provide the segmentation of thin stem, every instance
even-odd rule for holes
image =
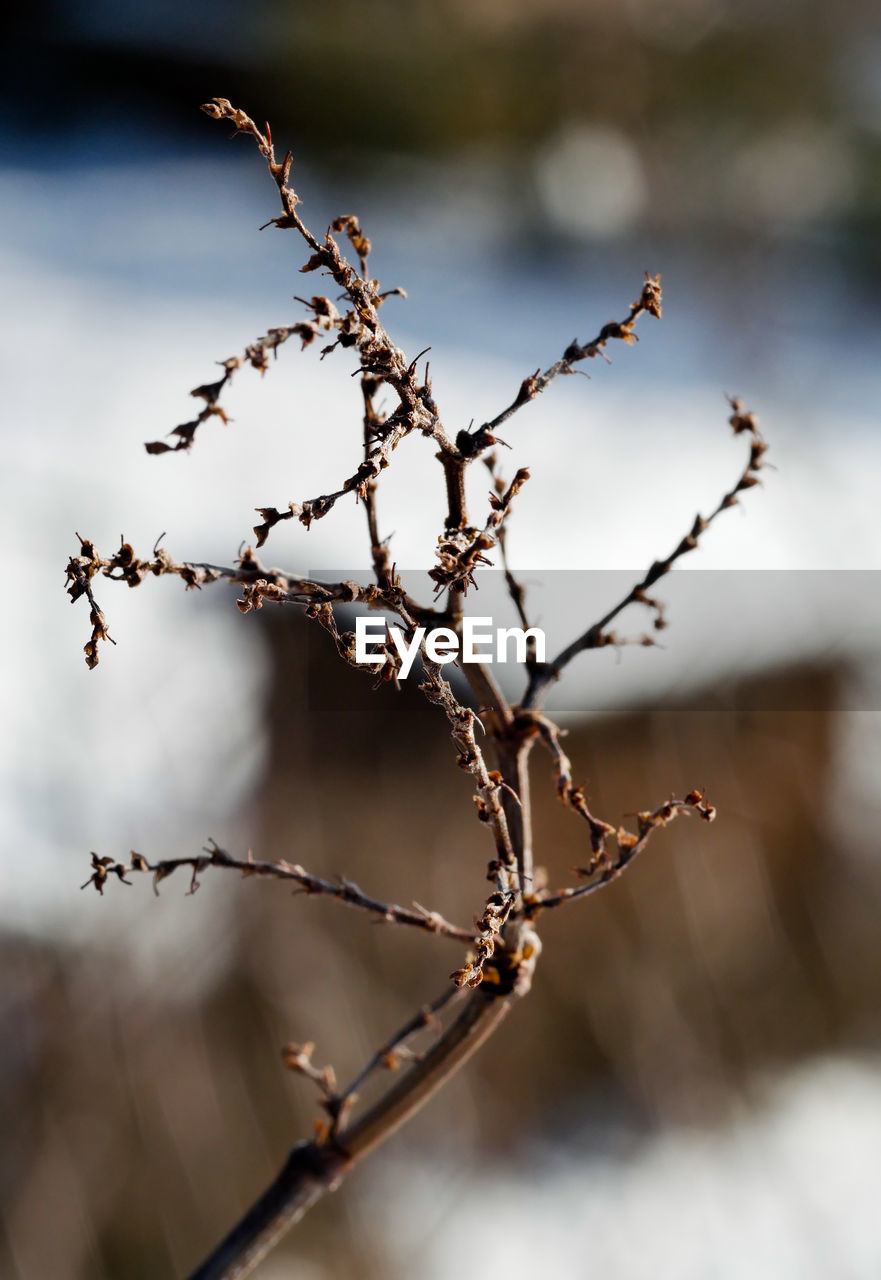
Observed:
[[[474,931],[457,926],[444,919],[440,914],[415,903],[410,908],[380,901],[364,893],[357,884],[347,879],[328,880],[306,871],[301,866],[284,861],[268,862],[254,859],[250,851],[247,859],[237,859],[212,842],[202,855],[150,862],[140,854],[132,853],[130,865],[92,855],[93,873],[81,888],[92,884],[102,895],[104,885],[111,874],[126,884],[125,876],[132,872],[148,872],[153,874],[155,887],[181,867],[189,867],[192,871],[190,893],[194,893],[200,886],[199,876],[209,867],[221,867],[238,871],[243,875],[291,881],[298,887],[295,891],[310,895],[330,897],[341,903],[361,910],[386,923],[405,925],[467,943],[474,941]]]
[[[513,841],[518,852],[518,872],[522,897],[532,893],[534,877],[532,837],[531,802],[529,782],[528,761],[535,738],[517,740],[512,746],[505,745],[500,751],[501,772],[507,788],[502,799]]]
[[[493,981],[468,991],[462,1011],[433,1044],[363,1116],[355,1118],[327,1144],[302,1143],[295,1146],[277,1178],[222,1243],[193,1274],[190,1280],[233,1280],[248,1275],[289,1229],[296,1225],[315,1203],[336,1187],[351,1167],[381,1144],[423,1106],[454,1075],[501,1024],[518,998],[528,994],[541,945],[530,923],[519,918],[506,925],[503,934],[504,947],[493,957]],[[499,739],[503,780],[502,803],[507,837],[518,867],[521,890],[532,877],[532,843],[527,764],[531,741],[508,738]],[[375,1068],[374,1054],[351,1087],[349,1093]],[[423,1010],[403,1029],[425,1024]],[[428,1008],[437,1009],[447,1003],[445,993]],[[516,791],[519,803],[507,792],[507,786]]]
[[[387,1138],[426,1103],[433,1094],[447,1082],[498,1027],[512,1007],[511,996],[526,993],[512,989],[497,995],[498,987],[482,986],[474,990],[462,1012],[440,1039],[362,1118],[354,1120],[337,1140],[337,1144],[351,1160],[361,1159]]]
[[[532,666],[522,708],[529,710],[539,709],[548,687],[558,679],[565,668],[580,652],[605,646],[611,638],[605,629],[629,605],[638,603],[655,611],[655,629],[663,629],[665,624],[662,603],[647,596],[646,592],[660,579],[669,573],[678,560],[698,547],[700,537],[720,515],[738,504],[740,493],[760,483],[759,475],[767,447],[759,432],[755,415],[745,411],[741,402],[732,397],[729,401],[732,411],[729,422],[735,434],[748,434],[750,446],[747,462],[736,482],[723,496],[708,516],[696,515],[689,530],[665,558],[653,562],[643,576],[617,604],[558,654],[551,662]]]
[[[463,452],[476,453],[496,442],[491,433],[508,421],[521,407],[536,398],[559,376],[572,374],[574,363],[601,355],[609,340],[620,340],[630,345],[638,339],[632,328],[638,317],[645,312],[659,319],[661,315],[661,299],[660,276],[652,276],[647,272],[640,298],[630,305],[628,317],[620,322],[612,321],[603,326],[595,338],[584,344],[573,341],[560,359],[543,372],[539,369],[536,373],[524,379],[513,402],[492,419],[466,435]]]
[[[526,993],[532,971],[501,993],[481,987],[470,994],[464,1010],[432,1048],[361,1118],[355,1121],[330,1144],[301,1143],[294,1147],[278,1176],[224,1240],[192,1274],[189,1280],[239,1280],[249,1274],[288,1230],[295,1225],[316,1202],[336,1187],[353,1166],[386,1140],[466,1063],[509,1013],[514,997]]]
[[[435,1000],[424,1006],[401,1027],[377,1050],[347,1087],[338,1096],[341,1106],[354,1100],[358,1091],[372,1074],[382,1066],[387,1065],[389,1058],[401,1053],[407,1040],[416,1033],[431,1025],[439,1012],[452,1002],[462,998],[463,990],[450,985]]]
[[[235,1227],[191,1275],[190,1280],[236,1280],[249,1274],[288,1230],[299,1222],[308,1210],[329,1191],[335,1189],[348,1166],[345,1156],[336,1149],[303,1142],[294,1147],[278,1176]]]
[[[380,538],[376,502],[377,480],[373,479],[366,485],[363,494],[363,503],[366,517],[371,548],[371,553],[377,584],[383,591],[392,586],[392,570],[388,548]],[[368,460],[376,430],[383,425],[377,414],[374,403],[375,396],[380,384],[377,379],[365,372],[360,379],[364,407],[363,422],[364,446],[364,459]]]

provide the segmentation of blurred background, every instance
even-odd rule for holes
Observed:
[[[707,535],[692,567],[691,611],[672,606],[663,649],[589,653],[552,703],[595,811],[610,821],[700,785],[721,811],[714,827],[680,822],[616,885],[543,921],[545,952],[534,992],[464,1074],[315,1212],[258,1273],[263,1280],[457,1276],[486,1257],[515,1280],[541,1270],[560,1277],[876,1277],[881,1270],[877,1206],[881,1141],[881,819],[877,572],[880,567],[881,19],[865,0],[621,0],[436,0],[430,4],[36,2],[8,18],[0,81],[4,401],[0,528],[11,555],[4,599],[0,1039],[0,1272],[24,1280],[129,1280],[186,1275],[274,1174],[295,1138],[310,1133],[316,1100],[280,1063],[283,1043],[306,1040],[346,1078],[462,961],[456,944],[379,928],[330,902],[292,898],[283,886],[208,874],[193,898],[184,879],[80,894],[90,855],[186,856],[212,836],[234,853],[287,858],[394,900],[417,900],[466,923],[483,898],[487,848],[441,720],[411,686],[375,693],[290,611],[241,616],[222,587],[187,594],[170,579],[97,591],[116,642],[86,671],[87,611],[63,595],[63,568],[80,532],[108,554],[122,533],[146,557],[159,535],[175,557],[229,563],[250,535],[254,509],[325,493],[360,453],[360,396],[350,357],[284,349],[264,380],[245,369],[229,392],[230,426],[206,425],[190,456],[149,458],[141,446],[193,415],[187,391],[269,327],[300,319],[302,249],[290,234],[256,229],[277,212],[273,188],[253,150],[197,111],[215,93],[271,121],[316,232],[341,212],[361,215],[382,285],[406,287],[384,319],[409,355],[429,346],[435,394],[450,430],[494,416],[528,374],[627,309],[647,269],[664,273],[664,321],[640,321],[640,342],[555,387],[508,424],[503,466],[532,468],[510,527],[510,554],[538,598],[549,570],[591,571],[598,611],[717,501],[743,468],[742,441],[730,438],[724,393],[738,393],[759,413],[776,469]],[[380,488],[380,522],[400,566],[428,567],[444,510],[431,447],[408,440]],[[361,513],[352,503],[312,528],[276,528],[266,558],[299,571],[370,566]],[[556,803],[548,761],[533,758],[539,860],[560,885],[584,856],[583,828]],[[482,511],[487,479],[474,468],[472,502]]]

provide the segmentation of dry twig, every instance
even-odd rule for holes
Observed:
[[[309,895],[330,897],[344,904],[367,912],[380,922],[405,925],[467,943],[473,940],[474,932],[451,924],[439,914],[415,903],[409,908],[382,902],[367,895],[353,882],[341,877],[337,880],[328,880],[308,872],[298,865],[284,861],[270,862],[256,860],[250,850],[246,859],[237,859],[211,841],[201,855],[150,862],[142,855],[132,851],[129,865],[92,853],[92,874],[81,888],[93,885],[101,895],[107,880],[112,874],[121,882],[131,884],[125,877],[130,872],[148,872],[152,874],[154,890],[158,893],[158,884],[183,866],[191,868],[190,894],[196,893],[200,885],[199,876],[209,867],[221,867],[239,871],[243,876],[293,881],[298,887],[296,891]]]
[[[209,866],[294,883],[298,892],[327,896],[387,923],[409,926],[469,945],[468,955],[440,997],[421,1009],[372,1055],[347,1087],[339,1091],[333,1068],[312,1065],[312,1043],[287,1045],[285,1063],[317,1086],[325,1115],[312,1141],[296,1144],[274,1183],[195,1273],[193,1280],[246,1275],[284,1233],[353,1166],[426,1102],[474,1052],[529,989],[542,946],[533,924],[541,912],[585,896],[615,880],[645,847],[653,833],[680,815],[716,816],[700,791],[638,813],[635,833],[594,816],[561,745],[561,731],[540,709],[547,690],[579,652],[621,642],[608,627],[630,603],[653,610],[655,631],[664,627],[663,605],[647,593],[697,542],[709,525],[757,482],[766,448],[753,415],[732,399],[731,427],[750,438],[750,455],[741,476],[708,517],[698,516],[669,556],[655,561],[624,598],[548,663],[537,663],[533,646],[526,651],[526,685],[521,703],[509,706],[486,667],[464,665],[474,707],[460,700],[421,640],[421,692],[444,713],[460,767],[473,778],[476,814],[493,839],[487,874],[493,888],[468,930],[417,904],[405,907],[374,900],[351,881],[322,879],[293,863],[235,859],[213,842],[198,856],[151,862],[132,852],[129,864],[93,854],[89,883],[101,893],[111,875],[127,885],[130,872],[151,872],[155,886],[182,866],[191,869],[190,893]],[[582,361],[602,356],[611,341],[633,344],[639,315],[661,316],[660,277],[648,275],[625,320],[608,322],[586,345],[573,341],[556,363],[524,380],[512,404],[482,426],[450,436],[442,423],[428,376],[392,342],[379,316],[381,305],[393,293],[368,276],[369,241],[354,215],[337,217],[321,240],[300,220],[298,195],[290,184],[291,155],[277,159],[270,129],[219,97],[202,109],[252,139],[266,163],[282,207],[267,225],[296,231],[311,252],[303,272],[322,271],[341,292],[340,305],[321,295],[302,301],[309,318],[269,332],[221,364],[222,376],[191,393],[205,405],[196,418],[173,429],[174,444],[155,442],[145,447],[155,454],[191,449],[199,427],[212,417],[228,420],[219,400],[236,372],[246,363],[263,374],[290,336],[307,345],[320,336],[329,339],[321,355],[348,348],[356,354],[363,401],[363,454],[336,489],[305,502],[256,508],[263,520],[254,529],[259,548],[277,523],[295,519],[307,529],[350,493],[364,504],[374,582],[322,582],[263,565],[249,548],[230,567],[175,560],[159,546],[143,561],[124,540],[113,556],[103,558],[86,538],[67,565],[67,590],[72,600],[86,599],[92,631],[84,650],[89,668],[97,666],[100,642],[110,638],[105,617],[95,598],[96,578],[140,586],[147,577],[177,576],[191,589],[224,579],[239,588],[238,609],[247,614],[268,603],[296,605],[328,632],[341,658],[356,666],[353,634],[339,629],[335,607],[354,603],[395,616],[409,645],[422,624],[435,623],[462,634],[463,598],[493,548],[499,547],[510,597],[524,629],[528,629],[525,594],[508,561],[504,530],[514,499],[530,474],[522,467],[506,487],[492,455],[485,460],[493,479],[489,513],[481,528],[470,524],[465,501],[466,469],[497,440],[495,432],[519,410]],[[442,599],[436,606],[424,606],[404,592],[379,529],[376,486],[399,444],[413,434],[430,439],[443,470],[447,511],[431,576]],[[590,858],[577,872],[584,883],[552,892],[534,887],[528,760],[536,741],[551,751],[559,797],[588,827]],[[359,1089],[380,1067],[397,1068],[408,1067],[360,1117],[353,1114]],[[396,655],[386,646],[383,666],[365,668],[385,679],[397,679]],[[375,407],[382,387],[390,388],[397,403],[385,417]],[[427,1049],[415,1054],[409,1039],[424,1029],[436,1032]],[[344,235],[359,261],[357,269],[346,260],[334,235]],[[458,1003],[459,1013],[440,1028],[441,1010]]]

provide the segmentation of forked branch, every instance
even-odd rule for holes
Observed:
[[[459,695],[421,639],[421,693],[445,715],[458,765],[471,776],[476,815],[493,842],[485,873],[491,887],[468,929],[414,903],[408,907],[378,901],[348,879],[326,880],[290,863],[235,858],[213,843],[197,856],[151,862],[134,852],[128,863],[93,854],[90,884],[102,893],[109,876],[128,884],[129,872],[152,873],[156,885],[180,868],[191,870],[190,893],[210,867],[289,882],[301,893],[327,896],[381,921],[430,932],[466,945],[468,952],[439,997],[418,1011],[370,1057],[348,1086],[339,1090],[333,1069],[313,1065],[311,1043],[287,1045],[286,1065],[318,1088],[324,1116],[312,1141],[297,1144],[274,1182],[195,1274],[193,1280],[245,1277],[287,1230],[355,1164],[396,1130],[463,1065],[529,990],[542,946],[533,924],[543,911],[589,894],[615,880],[646,846],[654,832],[680,815],[712,821],[715,811],[698,790],[636,815],[636,832],[596,818],[561,746],[561,730],[539,710],[546,692],[576,654],[617,641],[609,626],[630,603],[651,608],[656,631],[664,625],[662,605],[647,593],[697,541],[712,521],[757,482],[765,448],[754,417],[735,399],[730,420],[734,433],[750,435],[747,468],[707,518],[699,516],[668,557],[655,561],[627,595],[548,663],[536,663],[534,647],[526,649],[524,700],[511,706],[486,667],[462,664],[470,692]],[[302,271],[327,274],[342,295],[301,299],[309,318],[269,332],[221,364],[222,375],[191,392],[204,406],[195,419],[173,429],[174,443],[153,442],[147,452],[158,454],[191,449],[200,426],[213,417],[228,421],[220,400],[230,381],[245,363],[263,374],[280,346],[296,335],[304,346],[324,336],[323,357],[340,348],[355,353],[363,400],[363,449],[337,488],[305,502],[256,508],[262,520],[254,528],[258,548],[277,524],[291,520],[308,529],[349,493],[364,504],[374,582],[324,582],[264,566],[248,548],[231,567],[175,560],[157,545],[149,559],[139,559],[124,539],[114,555],[103,558],[86,538],[67,565],[67,590],[72,600],[87,600],[92,631],[84,650],[89,668],[98,664],[98,645],[111,636],[94,592],[97,578],[139,586],[147,577],[176,576],[193,589],[224,579],[241,590],[236,603],[243,614],[270,604],[297,605],[328,632],[342,660],[357,666],[354,635],[340,629],[336,606],[354,603],[395,616],[409,645],[428,622],[445,626],[461,639],[465,595],[494,546],[500,550],[510,596],[524,628],[528,630],[525,592],[508,563],[505,534],[515,497],[530,475],[521,467],[507,486],[488,457],[494,486],[484,524],[471,525],[465,499],[466,469],[496,441],[495,431],[559,377],[573,374],[580,362],[603,355],[610,341],[632,344],[640,315],[661,316],[660,276],[648,275],[625,320],[608,322],[589,343],[572,342],[556,363],[524,380],[512,404],[475,430],[446,432],[427,375],[390,340],[379,311],[391,293],[368,276],[369,240],[352,214],[335,219],[321,240],[300,220],[298,195],[290,184],[291,155],[278,160],[268,124],[262,129],[226,99],[216,98],[202,110],[254,140],[276,186],[282,210],[265,225],[296,231],[311,253]],[[442,597],[435,606],[423,605],[404,591],[379,526],[376,489],[399,444],[414,434],[429,439],[443,470],[446,512],[431,575]],[[538,741],[552,753],[558,796],[587,826],[590,851],[577,885],[551,892],[535,887],[528,761]],[[382,1067],[395,1071],[394,1083],[358,1115],[358,1092]],[[369,673],[397,681],[396,657],[389,647]],[[384,416],[377,408],[377,395],[384,386],[394,394],[394,408]],[[357,268],[347,261],[335,236],[344,235],[358,260]],[[416,1032],[434,1033],[428,1049],[413,1050]]]

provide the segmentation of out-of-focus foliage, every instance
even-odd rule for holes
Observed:
[[[155,125],[193,139],[198,125],[191,108],[219,91],[262,112],[314,162],[337,165],[342,155],[381,181],[412,181],[405,157],[472,157],[495,175],[500,214],[512,194],[525,225],[550,226],[566,234],[605,238],[643,226],[669,234],[689,228],[706,236],[758,230],[776,236],[812,226],[847,228],[857,249],[881,213],[881,37],[873,5],[857,0],[830,7],[819,2],[734,4],[731,0],[625,0],[617,6],[577,0],[434,0],[403,5],[384,0],[367,6],[344,0],[330,11],[316,0],[297,3],[112,5],[93,1],[18,17],[20,44],[3,71],[8,127],[23,104],[17,127],[57,136],[60,130],[120,127],[131,138]]]

